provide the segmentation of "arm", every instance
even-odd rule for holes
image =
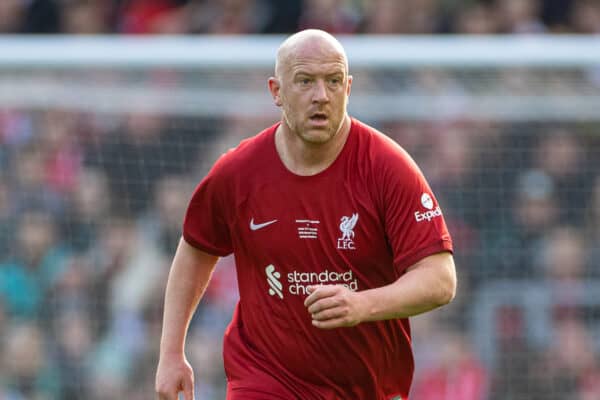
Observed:
[[[156,390],[159,400],[177,400],[179,391],[183,391],[186,400],[193,400],[193,372],[184,355],[185,339],[191,318],[208,284],[218,257],[209,254],[197,249],[181,239],[175,254],[168,279],[165,296],[162,335],[160,346],[160,357],[156,377]]]
[[[456,290],[456,273],[452,255],[448,252],[442,252],[424,258],[408,268],[405,274],[391,284],[381,287],[358,292],[353,292],[341,285],[321,286],[311,287],[311,294],[305,299],[305,304],[312,316],[312,322],[314,326],[325,329],[352,326],[362,322],[404,318],[426,312],[449,303],[454,298]]]

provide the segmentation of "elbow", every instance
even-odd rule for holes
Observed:
[[[440,297],[440,306],[446,305],[453,301],[456,295],[456,285],[455,282],[453,286],[449,286],[443,290],[443,292]]]
[[[452,255],[446,252],[442,252],[428,257],[408,269],[411,271],[418,271],[415,280],[422,283],[421,289],[428,308],[432,309],[446,305],[453,301],[456,295],[457,287],[457,282],[456,271]]]
[[[457,285],[457,281],[455,273],[449,273],[441,283],[439,287],[440,289],[438,295],[438,306],[443,306],[448,304],[453,301],[456,295]]]
[[[444,289],[440,290],[435,300],[434,301],[434,308],[436,308],[444,306],[452,302],[455,297],[456,292],[453,290],[448,289],[448,290]]]

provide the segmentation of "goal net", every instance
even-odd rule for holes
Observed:
[[[180,235],[183,214],[192,190],[221,153],[280,118],[266,87],[281,37],[254,36],[196,38],[4,38],[0,40],[0,398],[152,399],[166,275]],[[349,106],[350,114],[378,128],[407,149],[423,170],[441,204],[455,243],[459,288],[456,300],[447,307],[412,319],[416,369],[412,394],[416,400],[462,399],[600,399],[600,198],[600,41],[585,37],[416,38],[361,36],[343,38],[354,80]],[[196,372],[198,399],[222,399],[225,394],[220,342],[238,295],[233,259],[222,259],[191,325],[186,352]]]

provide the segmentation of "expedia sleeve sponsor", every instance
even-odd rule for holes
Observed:
[[[434,209],[435,210],[430,210],[423,212],[416,211],[414,214],[415,218],[417,222],[426,221],[431,221],[431,219],[442,216],[443,215],[441,210],[439,206]]]

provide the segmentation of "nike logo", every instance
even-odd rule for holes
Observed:
[[[252,218],[250,222],[250,229],[253,231],[255,231],[277,222],[277,219],[273,220],[258,224],[255,224],[253,218]]]

